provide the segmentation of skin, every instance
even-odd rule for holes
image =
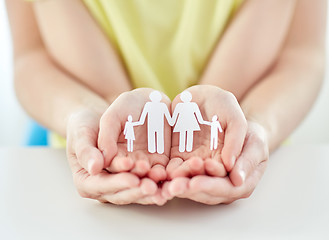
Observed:
[[[269,154],[293,131],[312,106],[321,85],[324,69],[326,6],[326,0],[311,1],[307,0],[248,0],[241,8],[218,43],[200,79],[199,84],[188,89],[193,94],[193,101],[197,102],[207,121],[215,114],[226,119],[220,119],[225,135],[219,135],[220,146],[214,155],[203,144],[209,132],[201,131],[191,153],[181,155],[177,150],[177,136],[167,137],[168,145],[163,158],[154,158],[142,149],[147,149],[138,138],[144,127],[136,127],[135,151],[128,155],[123,151],[125,147],[120,133],[129,113],[136,122],[138,114],[148,99],[149,88],[132,91],[128,75],[116,52],[81,2],[77,0],[38,1],[32,4],[19,0],[6,0],[14,45],[14,64],[16,93],[23,106],[30,115],[45,126],[67,138],[67,155],[76,186],[81,196],[118,204],[140,203],[161,205],[173,197],[187,198],[207,204],[229,203],[235,200],[249,196],[257,185],[264,171]],[[124,112],[118,111],[130,99],[135,99],[134,106]],[[166,177],[172,179],[159,188],[156,184]],[[172,110],[179,100],[177,95],[171,106]],[[170,136],[170,127],[166,126],[165,135]],[[112,130],[105,126],[110,122],[114,126]],[[170,102],[164,95],[165,103],[170,106]],[[224,105],[220,108],[212,107],[220,104]]]

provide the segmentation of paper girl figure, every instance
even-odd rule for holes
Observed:
[[[128,120],[125,125],[124,131],[125,139],[127,139],[127,151],[129,152],[133,152],[133,141],[135,140],[134,127],[135,126],[140,125],[139,122],[132,122],[132,117],[130,114],[128,117]]]
[[[172,125],[176,124],[173,131],[180,133],[179,140],[179,151],[182,152],[186,151],[191,153],[193,146],[193,135],[194,131],[200,131],[199,123],[204,125],[204,121],[202,117],[201,113],[197,104],[191,101],[192,97],[191,92],[185,91],[180,94],[180,98],[182,101],[182,103],[178,103],[175,108],[172,119]],[[177,123],[176,121],[177,118]]]
[[[214,115],[212,118],[212,122],[211,122],[204,121],[204,124],[211,126],[211,130],[210,145],[210,150],[216,150],[218,147],[218,130],[219,132],[223,132],[223,131],[219,122],[218,119],[217,115]]]

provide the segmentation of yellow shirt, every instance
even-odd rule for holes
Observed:
[[[242,0],[120,0],[84,0],[85,4],[121,57],[134,87],[149,87],[162,91],[172,99],[186,88],[197,83],[212,52],[228,23],[231,18],[243,1]],[[51,146],[64,146],[65,142],[54,135],[50,135]]]
[[[149,87],[162,91],[172,99],[186,88],[197,83],[211,53],[232,16],[243,0],[118,0],[84,0],[85,4],[93,16],[98,22],[110,41],[120,54],[127,69],[134,87]]]

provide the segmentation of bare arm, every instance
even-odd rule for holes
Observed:
[[[201,84],[215,85],[234,94],[236,98],[240,101],[246,93],[274,64],[288,32],[296,2],[296,0],[245,0],[245,1],[219,41],[200,81]]]
[[[241,152],[233,163],[232,169],[228,170],[230,178],[214,178],[205,176],[203,180],[194,178],[194,186],[207,186],[207,188],[194,188],[187,177],[184,183],[175,187],[185,186],[184,194],[180,195],[196,201],[215,204],[223,202],[230,203],[238,199],[249,197],[257,185],[265,170],[269,156],[269,151],[275,149],[282,140],[287,137],[303,118],[313,103],[321,85],[324,68],[324,46],[326,15],[326,0],[315,1],[305,0],[292,1],[270,0],[249,0],[241,10],[240,14],[228,30],[221,43],[217,47],[200,83],[219,86],[233,93],[238,99],[248,121],[246,133],[239,135],[235,134],[234,140],[240,140],[242,135],[244,140]],[[233,113],[229,122],[223,125],[226,134],[229,124],[242,117]],[[228,146],[225,140],[223,149]],[[220,96],[213,101],[220,101]],[[269,11],[259,11],[265,9]],[[175,184],[179,184],[178,180]]]
[[[285,139],[304,117],[309,110],[317,95],[322,81],[324,68],[325,40],[326,6],[326,0],[314,1],[303,0],[295,1],[248,0],[242,8],[236,19],[229,28],[217,48],[202,78],[200,83],[216,85],[233,92],[239,101],[247,119],[260,123],[268,132],[268,142],[270,150],[275,149],[281,141]]]
[[[13,37],[15,54],[14,65],[16,91],[19,99],[28,113],[46,126],[67,137],[67,156],[76,187],[81,196],[96,199],[103,202],[123,203],[140,202],[140,198],[130,193],[131,189],[135,189],[141,185],[138,177],[130,173],[122,173],[113,174],[101,172],[105,168],[109,166],[109,162],[103,157],[116,153],[116,146],[107,154],[97,144],[99,137],[100,119],[103,114],[113,99],[122,92],[130,90],[130,86],[118,59],[110,48],[108,43],[88,16],[86,11],[78,0],[36,1],[33,9],[31,4],[20,0],[7,0],[7,5]]]
[[[49,49],[64,49],[61,45],[44,44],[44,39],[47,39],[47,33],[41,35],[37,19],[44,20],[40,14],[36,16],[31,4],[20,0],[7,0],[7,6],[14,45],[14,65],[16,93],[22,105],[30,115],[45,126],[54,130],[64,136],[66,135],[66,130],[67,120],[72,113],[81,109],[86,108],[100,115],[107,109],[109,100],[121,92],[129,89],[129,87],[112,89],[108,94],[99,90],[100,88],[107,89],[107,85],[95,87],[92,83],[92,79],[88,76],[80,80],[75,72],[78,68],[71,67],[66,69],[59,60],[72,58],[72,56],[68,51],[67,56],[61,55],[60,59],[56,59],[53,54],[49,54]],[[77,17],[81,17],[81,24],[87,20],[78,14]],[[94,68],[91,60],[97,61],[94,59],[89,59],[90,63],[90,69]],[[36,11],[41,11],[42,6],[38,6]],[[58,36],[52,36],[56,39],[62,39]],[[49,25],[50,30],[55,26]],[[99,81],[97,74],[94,78]],[[56,23],[56,18],[52,20]],[[80,44],[76,42],[76,47]],[[74,45],[70,47],[74,49]],[[69,69],[73,69],[72,73]],[[114,75],[111,79],[115,79]],[[109,77],[108,81],[112,81]],[[107,58],[110,59],[110,54]]]
[[[270,151],[275,149],[296,127],[300,123],[311,107],[317,96],[323,79],[325,55],[325,45],[326,5],[326,0],[321,0],[317,1],[299,0],[296,7],[291,27],[285,43],[276,65],[261,81],[261,82],[250,90],[242,101],[241,104],[247,118],[263,125],[267,130],[269,135],[268,139]]]

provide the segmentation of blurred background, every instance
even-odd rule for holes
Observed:
[[[21,146],[25,143],[29,120],[30,119],[19,104],[15,96],[13,83],[12,46],[10,36],[10,31],[8,23],[5,5],[4,1],[0,1],[0,146]],[[290,138],[290,142],[293,144],[306,144],[313,143],[318,144],[325,143],[329,143],[329,74],[326,74],[325,80],[319,96],[313,108],[310,113],[299,127],[295,131]],[[329,44],[329,37],[327,37],[327,41]],[[327,57],[328,55],[328,48],[327,46]],[[328,31],[327,32],[327,36],[329,36]]]

